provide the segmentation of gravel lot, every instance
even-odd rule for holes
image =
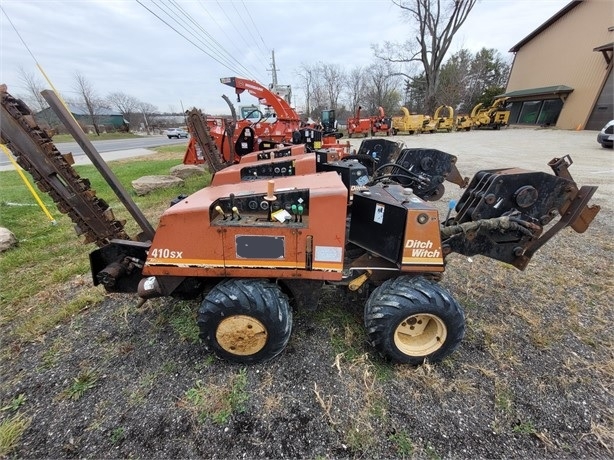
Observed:
[[[339,458],[612,458],[614,452],[613,261],[614,257],[612,187],[614,151],[600,148],[594,132],[507,128],[503,130],[395,136],[409,147],[431,147],[456,155],[459,172],[470,177],[478,170],[513,166],[548,171],[547,161],[570,154],[574,162],[569,171],[579,185],[599,185],[592,202],[603,207],[588,231],[580,236],[567,228],[539,251],[525,272],[482,257],[450,256],[443,283],[466,309],[467,334],[459,349],[441,364],[412,367],[387,364],[367,345],[362,324],[362,304],[350,300],[334,289],[327,288],[316,313],[295,312],[294,331],[287,350],[270,363],[245,367],[215,360],[195,338],[192,321],[199,303],[157,299],[138,311],[132,296],[110,295],[32,343],[20,343],[11,336],[9,327],[3,327],[0,393],[0,422],[17,412],[9,407],[22,393],[26,398],[17,410],[31,421],[16,449],[6,458],[303,458],[316,459]],[[44,294],[62,302],[90,284],[86,274]],[[462,194],[456,185],[449,184],[440,205]],[[350,140],[357,147],[362,139]]]

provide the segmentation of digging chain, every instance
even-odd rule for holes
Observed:
[[[226,166],[222,162],[221,155],[212,137],[204,114],[199,110],[195,108],[187,112],[187,117],[189,126],[194,137],[202,152],[208,166],[212,172],[218,172]]]
[[[0,88],[1,104],[1,115],[0,130],[1,140],[12,152],[18,164],[30,174],[40,190],[50,195],[61,213],[67,214],[74,223],[77,234],[85,236],[85,243],[93,242],[100,247],[108,244],[111,239],[131,239],[124,231],[124,223],[114,218],[111,208],[105,201],[97,197],[95,191],[91,189],[89,180],[80,177],[57,149],[48,134],[38,126],[30,110],[23,101],[16,99],[6,92],[6,88],[3,84]]]

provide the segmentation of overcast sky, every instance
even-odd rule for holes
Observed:
[[[229,113],[228,108],[220,95],[225,94],[234,100],[232,90],[219,82],[220,77],[243,76],[267,85],[271,80],[271,50],[275,50],[279,84],[291,84],[298,108],[303,98],[296,74],[301,65],[319,62],[341,65],[348,70],[357,66],[367,66],[375,61],[370,45],[387,41],[402,43],[413,36],[413,27],[401,16],[401,10],[389,0],[315,0],[310,1],[268,0],[0,0],[0,82],[6,83],[13,95],[25,95],[19,69],[35,74],[44,82],[34,59],[39,63],[57,90],[67,99],[75,97],[75,72],[84,75],[101,97],[117,90],[155,105],[162,112],[197,107],[208,113]],[[511,61],[513,56],[508,50],[566,5],[569,0],[479,0],[458,34],[449,54],[464,48],[474,52],[484,47],[495,48]],[[256,102],[248,95],[241,102]]]

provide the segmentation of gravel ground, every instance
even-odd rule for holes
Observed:
[[[438,148],[457,156],[460,173],[471,177],[477,170],[513,166],[548,171],[548,160],[570,154],[575,162],[569,171],[579,184],[600,186],[592,201],[603,208],[588,231],[581,235],[567,229],[539,251],[525,272],[485,258],[451,255],[443,282],[465,308],[468,333],[458,350],[440,364],[414,367],[388,364],[367,345],[362,324],[362,304],[327,286],[316,313],[296,312],[292,337],[286,350],[272,362],[246,367],[215,360],[196,339],[193,318],[199,303],[158,299],[137,310],[134,296],[110,295],[32,343],[20,343],[10,336],[8,328],[2,331],[2,360],[0,364],[0,422],[18,412],[31,421],[15,450],[6,458],[307,458],[314,459],[337,458],[611,458],[614,454],[613,258],[612,227],[614,212],[611,199],[614,152],[599,147],[595,132],[510,128],[505,130],[395,137],[409,146]],[[86,274],[47,293],[61,302],[90,285]],[[440,206],[461,194],[457,186],[449,185]],[[10,407],[22,394],[25,399],[15,407]]]

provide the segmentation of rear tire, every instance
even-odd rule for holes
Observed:
[[[458,303],[447,290],[435,283],[420,277],[416,278],[403,276],[387,281],[373,291],[365,306],[365,325],[371,344],[382,354],[395,362],[416,365],[422,364],[425,360],[436,362],[441,360],[453,352],[463,339],[465,331],[465,321],[464,314]]]
[[[200,336],[206,346],[222,359],[239,363],[250,364],[268,361],[282,352],[289,340],[292,327],[292,314],[287,297],[276,284],[264,279],[226,279],[213,288],[204,299],[199,310],[198,321]]]

